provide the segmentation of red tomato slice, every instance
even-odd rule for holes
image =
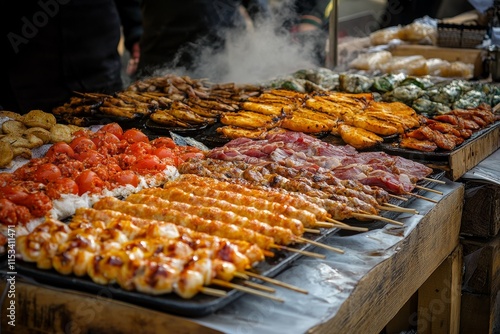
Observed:
[[[80,137],[77,137],[72,140],[70,144],[71,147],[75,153],[78,153],[83,152],[89,150],[96,150],[96,146],[94,142],[89,138],[84,136]]]
[[[75,153],[72,147],[68,144],[64,142],[57,142],[52,145],[47,152],[45,156],[51,161],[55,160],[56,156],[62,154],[67,156],[71,158],[74,157]]]
[[[78,186],[79,191],[79,195],[81,195],[88,192],[93,193],[98,193],[102,191],[104,186],[104,181],[99,178],[95,172],[89,170],[85,170],[77,176],[76,180],[75,180]]]
[[[122,138],[131,144],[133,143],[140,142],[144,142],[148,143],[149,139],[146,134],[145,134],[141,131],[137,129],[133,128],[134,129],[129,129],[124,132]]]
[[[133,186],[133,187],[137,187],[139,183],[139,178],[135,172],[131,170],[126,170],[119,172],[112,176],[112,182],[115,184],[124,186],[129,184]]]
[[[61,197],[61,194],[79,194],[79,189],[77,184],[73,179],[63,177],[53,182],[51,182],[46,186],[45,193],[52,199],[57,199]]]
[[[156,172],[164,170],[166,166],[157,156],[153,155],[147,155],[139,159],[135,162],[131,169],[138,172],[142,174],[146,174],[152,172]]]
[[[121,140],[124,132],[121,126],[117,123],[110,123],[105,125],[96,132],[105,132],[110,133],[114,135],[119,139]]]
[[[153,148],[149,143],[145,142],[136,142],[127,147],[124,153],[126,154],[133,155],[137,157],[149,154],[151,154],[153,150]]]
[[[106,157],[102,154],[94,150],[87,150],[77,154],[76,157],[79,161],[83,162],[86,167],[92,166],[96,166],[104,162],[105,158]]]
[[[153,146],[158,148],[162,147],[167,148],[175,148],[176,146],[175,142],[170,138],[168,137],[161,137],[154,139],[150,142]]]
[[[39,166],[36,169],[33,175],[33,181],[39,182],[42,183],[47,184],[50,182],[55,181],[60,178],[61,178],[61,172],[59,168],[55,165],[51,163],[47,163]]]

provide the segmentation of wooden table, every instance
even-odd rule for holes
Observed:
[[[458,333],[460,306],[461,264],[459,233],[463,199],[463,185],[453,182],[434,188],[443,191],[443,196],[429,194],[429,197],[438,198],[437,204],[415,199],[422,206],[421,217],[411,230],[406,231],[388,256],[366,271],[338,305],[332,303],[330,312],[296,332],[325,333],[378,333],[388,325],[396,329],[395,320],[411,325],[417,325],[420,333]],[[305,279],[300,287],[314,291],[314,296],[293,295],[282,304],[269,301],[259,303],[253,301],[254,296],[243,296],[217,314],[200,319],[193,319],[171,315],[131,304],[109,299],[104,290],[102,294],[96,295],[51,287],[19,279],[15,283],[16,317],[16,327],[9,326],[5,320],[9,299],[5,297],[1,310],[2,333],[204,333],[264,333],[277,332],[284,323],[277,317],[273,323],[274,315],[288,316],[285,307],[295,307],[307,314],[309,302],[317,301],[321,294],[327,295],[331,290],[322,290],[324,283]],[[280,275],[280,279],[294,283],[292,274],[322,264],[321,260],[300,258],[293,267]],[[406,306],[418,294],[418,314]],[[337,254],[327,262],[335,267],[335,261],[343,254]],[[364,238],[362,233],[350,238]],[[6,287],[6,280],[2,279],[2,288]],[[290,323],[297,317],[290,315]],[[301,303],[306,303],[302,309]]]

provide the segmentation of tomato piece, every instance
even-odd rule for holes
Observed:
[[[2,198],[0,201],[0,222],[5,225],[15,225],[22,224],[26,223],[32,219],[32,217],[27,207],[17,205],[7,199]]]
[[[119,139],[121,140],[124,132],[121,126],[117,123],[109,123],[100,128],[97,132],[104,132],[109,133],[114,135]]]
[[[70,146],[73,150],[76,153],[85,152],[83,151],[92,150],[96,150],[96,145],[90,138],[83,136],[79,137],[77,137],[72,140],[70,144]]]
[[[139,183],[139,178],[135,172],[131,170],[125,170],[120,172],[119,172],[112,176],[112,182],[117,185],[124,186],[131,184],[133,187],[137,187]]]
[[[158,147],[160,148],[156,148],[152,153],[161,159],[166,158],[171,158],[175,156],[171,149],[163,147]]]
[[[96,166],[104,162],[105,158],[105,156],[95,150],[86,150],[76,155],[76,158],[83,163],[85,167]]]
[[[28,197],[24,200],[19,202],[18,204],[27,207],[32,216],[37,217],[42,217],[49,212],[52,208],[52,202],[50,198],[45,194],[41,192],[34,193],[30,193]]]
[[[85,170],[85,166],[84,163],[78,160],[74,159],[63,162],[63,163],[57,165],[59,168],[63,177],[66,177],[74,179],[78,174],[84,170]]]
[[[134,128],[130,129],[129,129],[124,132],[122,138],[131,144],[133,143],[140,142],[144,142],[148,143],[149,139],[146,134],[139,130]]]
[[[49,198],[53,199],[57,199],[61,197],[61,194],[79,194],[79,189],[77,184],[74,180],[69,178],[64,177],[49,183],[46,187],[45,192]]]
[[[7,186],[0,187],[0,198],[4,198],[16,204],[20,203],[28,197],[28,192],[22,186],[18,185],[5,185]]]
[[[2,187],[11,184],[15,179],[15,177],[13,173],[1,172],[0,175],[0,187]]]
[[[96,173],[90,170],[85,170],[77,176],[75,182],[77,183],[79,191],[78,194],[81,195],[88,192],[93,193],[98,193],[102,191],[105,184],[103,180],[100,179]]]
[[[167,166],[165,164],[161,162],[160,158],[154,155],[147,155],[139,159],[133,164],[131,169],[138,172],[142,174],[146,174],[152,172],[156,172],[164,170]]]
[[[60,178],[62,174],[61,173],[60,169],[54,164],[50,163],[46,163],[39,166],[38,167],[35,171],[33,175],[33,179],[31,180],[42,183],[47,184]]]
[[[133,155],[137,157],[139,157],[145,155],[151,154],[153,150],[153,146],[146,142],[135,142],[126,148],[125,153],[126,154]]]
[[[72,147],[68,144],[64,142],[57,142],[52,145],[47,152],[45,156],[49,161],[55,161],[59,155],[64,155],[68,157],[73,158],[75,154],[75,153]]]
[[[159,148],[163,147],[164,148],[174,148],[177,146],[176,145],[172,138],[166,137],[159,137],[155,139],[154,139],[150,142],[153,147]]]

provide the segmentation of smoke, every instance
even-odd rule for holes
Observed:
[[[194,58],[194,65],[190,71],[183,68],[163,68],[153,74],[160,75],[167,73],[172,73],[180,75],[187,75],[193,78],[207,78],[214,82],[259,83],[303,69],[319,67],[314,55],[315,39],[298,38],[282,28],[282,24],[292,12],[289,8],[281,8],[279,13],[266,20],[260,20],[251,29],[224,31],[226,43],[225,48],[221,51],[209,45],[204,45],[202,41],[198,41],[197,46],[192,49],[197,51],[190,55]]]

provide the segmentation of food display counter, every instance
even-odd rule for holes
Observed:
[[[274,278],[306,290],[306,294],[266,284],[276,289],[276,296],[284,299],[283,303],[252,295],[244,295],[215,313],[204,317],[181,317],[115,299],[105,286],[98,294],[80,292],[39,283],[32,278],[16,275],[16,328],[12,327],[2,320],[2,331],[9,332],[64,332],[71,331],[114,332],[175,333],[284,333],[329,333],[336,331],[378,333],[393,319],[414,294],[418,294],[418,317],[415,311],[404,316],[408,324],[418,327],[423,332],[457,332],[457,320],[459,316],[461,273],[459,235],[464,185],[447,180],[445,185],[435,185],[444,194],[428,193],[427,197],[438,202],[434,203],[421,199],[414,199],[410,206],[418,211],[419,215],[400,214],[397,219],[405,226],[385,225],[367,232],[350,234],[342,233],[332,235],[323,242],[345,250],[344,255],[319,248],[313,250],[326,255],[325,260],[301,256]],[[7,309],[10,300],[3,295],[2,311]]]

